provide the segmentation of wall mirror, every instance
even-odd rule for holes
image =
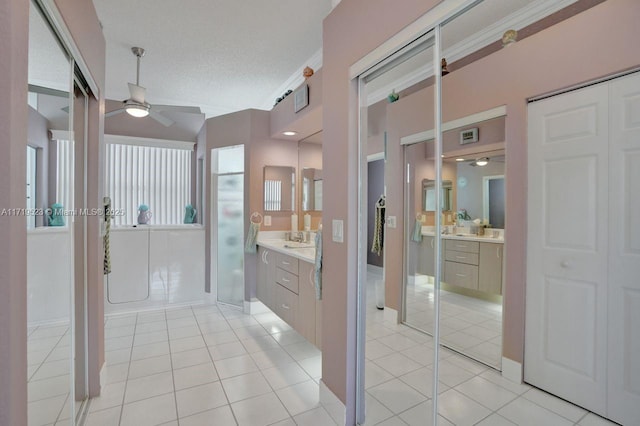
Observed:
[[[295,167],[281,166],[264,166],[264,210],[272,212],[284,211],[295,211],[295,189],[296,171]]]
[[[302,171],[302,211],[322,211],[322,169],[310,168],[304,168]]]
[[[323,193],[322,147],[322,131],[319,131],[298,142],[298,166],[301,171],[299,183],[300,185],[300,211],[304,213],[310,213],[312,217],[312,222],[321,220]],[[317,225],[313,223],[314,227]]]
[[[435,181],[430,179],[423,179],[422,181],[423,211],[436,211],[436,194]],[[453,202],[453,186],[451,180],[444,180],[442,183],[442,211],[448,211],[452,210]]]
[[[457,183],[456,200],[457,210],[466,210],[471,219],[486,219],[493,228],[504,229],[505,207],[504,185],[505,157],[503,153],[488,155],[479,154],[470,156],[463,161],[459,161],[456,165],[457,173]],[[478,161],[479,157],[486,161]]]

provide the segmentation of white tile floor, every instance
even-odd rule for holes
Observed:
[[[69,402],[71,353],[69,327],[65,323],[45,326],[36,326],[28,328],[27,348],[28,366],[28,426],[61,425],[66,425],[70,423],[71,413]],[[80,406],[76,404],[76,410]]]
[[[228,306],[202,305],[186,308],[108,317],[106,324],[106,381],[101,396],[91,401],[86,425],[178,425],[182,426],[271,425],[329,426],[337,424],[330,411],[319,402],[319,380],[322,374],[320,352],[271,312],[250,316]],[[507,425],[567,425],[596,426],[613,424],[583,409],[525,384],[515,384],[502,378],[500,373],[443,347],[440,353],[439,424],[496,426]],[[367,425],[429,425],[432,390],[433,343],[431,337],[406,326],[384,322],[384,312],[375,308],[374,292],[370,290],[367,314],[366,375]],[[69,424],[68,404],[69,364],[65,359],[69,349],[68,326],[29,328],[29,425],[37,426]]]
[[[441,319],[440,324],[441,340],[445,345],[495,368],[501,369],[502,321],[502,305],[500,304],[447,291],[441,289]],[[431,277],[417,275],[411,279],[406,292],[407,300],[407,324],[433,334],[434,305],[433,286]]]
[[[106,384],[101,396],[92,400],[86,425],[221,425],[332,425],[336,424],[319,401],[319,380],[321,376],[321,352],[271,312],[252,316],[230,307],[211,305],[203,305],[179,309],[109,317],[106,323]]]

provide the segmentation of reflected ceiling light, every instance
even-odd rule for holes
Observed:
[[[488,157],[484,157],[476,160],[475,163],[478,166],[485,166],[488,164],[489,160],[489,158]]]
[[[461,162],[465,161],[465,159],[463,158],[456,158],[456,160],[454,161]]]
[[[503,47],[506,47],[516,42],[517,40],[517,31],[513,29],[510,29],[505,32],[502,37],[502,43]]]
[[[130,99],[125,101],[125,105],[124,110],[130,115],[137,118],[146,117],[149,113],[150,105],[145,103],[140,103]]]
[[[285,131],[284,130],[283,135],[288,136],[293,136],[297,134],[297,132],[293,131]]]

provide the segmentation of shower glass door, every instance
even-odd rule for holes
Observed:
[[[244,145],[226,148],[214,149],[212,159],[214,163],[213,185],[214,193],[213,225],[215,230],[213,251],[215,278],[217,286],[217,301],[242,307],[244,299],[244,158]]]

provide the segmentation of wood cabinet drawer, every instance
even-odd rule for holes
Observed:
[[[449,284],[476,290],[478,289],[478,266],[455,262],[445,261],[445,266],[444,281]]]
[[[479,265],[479,257],[478,253],[463,252],[461,251],[445,250],[445,260],[448,261],[456,262],[474,265]]]
[[[276,253],[276,266],[293,274],[298,276],[298,259],[281,253]]]
[[[464,252],[475,253],[479,253],[479,242],[475,241],[451,240],[447,239],[445,242],[445,249],[448,250],[459,251]]]
[[[276,271],[276,283],[277,283],[285,287],[297,295],[299,291],[298,286],[298,276],[293,274],[286,270],[284,270],[277,266]]]
[[[275,297],[277,301],[275,305],[275,313],[292,327],[296,329],[296,321],[298,306],[298,295],[292,292],[283,286],[276,284]]]

